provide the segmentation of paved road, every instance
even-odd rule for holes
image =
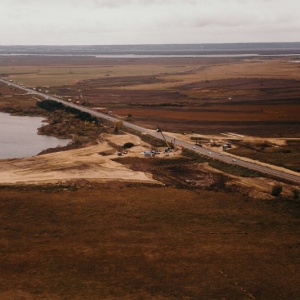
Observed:
[[[265,166],[258,163],[252,162],[247,161],[241,158],[233,157],[224,152],[223,152],[221,156],[220,152],[215,151],[201,147],[179,139],[175,139],[175,144],[198,153],[227,163],[236,164],[246,168],[283,179],[292,181],[296,183],[300,184],[300,174],[298,173],[294,174],[283,171],[276,169],[271,165]],[[119,119],[93,110],[89,108],[83,107],[70,102],[65,101],[57,97],[47,94],[42,93],[37,91],[8,81],[0,78],[0,81],[11,86],[22,90],[32,94],[40,96],[45,99],[49,99],[57,101],[62,103],[67,106],[73,107],[84,112],[90,113],[92,115],[96,117],[108,120],[112,122],[120,121]],[[163,139],[161,133],[133,124],[129,122],[123,121],[123,126],[133,129],[140,132],[148,134],[159,139]],[[165,134],[164,135],[168,142],[174,141],[174,138]]]

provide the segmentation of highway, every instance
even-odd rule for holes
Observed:
[[[277,178],[291,181],[300,184],[300,175],[299,173],[280,170],[271,165],[264,164],[264,165],[257,163],[254,161],[247,161],[242,158],[234,157],[224,152],[221,153],[219,152],[201,147],[180,139],[176,138],[175,143],[177,145],[195,152],[227,163],[234,164],[256,171],[273,176]],[[45,99],[54,100],[63,104],[66,106],[73,107],[84,112],[90,113],[93,116],[113,122],[119,121],[118,118],[95,111],[89,108],[83,107],[79,105],[75,104],[71,102],[65,101],[57,97],[47,94],[42,93],[30,88],[8,81],[9,80],[0,79],[0,83],[1,82],[24,91],[32,94],[37,95]],[[156,138],[163,140],[161,133],[155,130],[151,130],[134,124],[126,121],[122,120],[123,126],[140,132],[145,133]],[[174,141],[174,137],[168,136],[167,134],[163,134],[168,142]]]

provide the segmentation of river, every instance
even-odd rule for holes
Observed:
[[[33,156],[48,148],[51,148],[59,146],[65,146],[71,141],[68,139],[59,139],[55,137],[40,135],[37,134],[37,129],[43,125],[42,121],[45,119],[41,117],[13,116],[9,114],[0,112],[0,159],[18,158],[27,157]]]

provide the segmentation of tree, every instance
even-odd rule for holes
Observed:
[[[299,199],[299,190],[295,189],[293,191],[294,199]]]

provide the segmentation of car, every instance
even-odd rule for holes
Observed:
[[[236,162],[236,159],[232,159],[232,162]]]
[[[194,147],[193,145],[193,149],[196,149],[195,145]]]

